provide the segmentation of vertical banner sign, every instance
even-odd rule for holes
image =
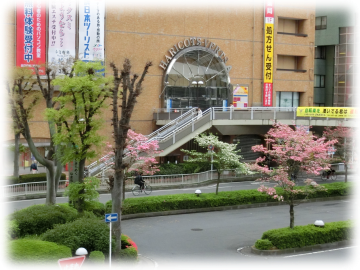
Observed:
[[[20,1],[17,1],[16,18],[16,66],[21,67],[27,67],[31,68],[36,65],[45,64],[46,60],[46,12],[46,5],[44,1],[40,0],[24,0]],[[45,66],[39,68],[40,74],[45,75]]]
[[[104,20],[105,0],[79,0],[79,58],[84,61],[93,61],[97,60],[104,61]]]
[[[233,86],[233,103],[234,109],[238,109],[247,108],[248,106],[248,87],[246,86],[241,86],[235,85],[237,86]]]
[[[274,60],[273,62],[274,42],[274,8],[272,0],[266,0],[265,5],[265,10],[264,45],[264,75],[263,79],[264,83],[263,86],[263,107],[271,107],[273,102],[273,66]]]
[[[64,0],[50,0],[49,5],[49,33],[48,56],[48,62],[54,64],[60,65],[61,64],[70,64],[75,57],[75,35],[76,5],[76,1]],[[63,73],[61,69],[57,72]]]

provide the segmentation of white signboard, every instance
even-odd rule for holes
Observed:
[[[105,0],[79,0],[79,58],[84,61],[104,60],[104,22]]]
[[[62,63],[70,64],[71,59],[75,58],[75,36],[76,30],[75,26],[76,20],[76,1],[64,0],[50,0],[49,5],[49,35],[48,58],[50,63],[57,64],[64,64]],[[63,73],[60,69],[58,73]]]

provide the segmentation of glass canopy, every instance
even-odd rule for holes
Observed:
[[[199,107],[203,110],[212,107],[219,107],[223,106],[223,100],[228,100],[229,94],[228,86],[230,82],[228,74],[228,69],[222,60],[214,53],[206,48],[198,47],[194,48],[188,48],[175,55],[167,70],[165,77],[165,102],[171,100],[171,108],[184,108]]]

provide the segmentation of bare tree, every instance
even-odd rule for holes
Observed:
[[[45,69],[45,80],[42,80],[39,73],[39,67],[35,67],[35,80],[31,70],[24,68],[16,68],[13,74],[12,83],[7,83],[9,102],[12,114],[14,129],[20,133],[25,138],[32,153],[37,161],[41,164],[46,167],[47,187],[46,204],[56,204],[56,194],[59,181],[61,175],[62,167],[59,158],[60,147],[55,147],[51,139],[50,148],[48,154],[45,158],[40,154],[33,141],[30,130],[29,121],[32,117],[32,113],[36,105],[40,100],[41,96],[34,91],[34,86],[37,84],[43,97],[45,100],[47,108],[54,108],[55,104],[53,100],[55,89],[51,82],[55,79],[58,67],[52,66],[47,66]],[[52,121],[48,121],[51,138],[56,134],[56,124]],[[72,76],[72,72],[68,73],[68,69],[64,66],[62,69],[68,76]]]
[[[153,62],[147,62],[141,75],[138,81],[139,76],[136,74],[131,75],[131,64],[129,59],[125,59],[122,69],[119,76],[119,71],[115,64],[111,62],[110,66],[113,70],[114,82],[114,86],[112,92],[113,101],[112,105],[113,116],[112,123],[114,130],[114,136],[115,146],[114,151],[115,155],[114,174],[114,180],[111,191],[112,201],[112,211],[118,214],[118,220],[114,225],[114,229],[116,240],[116,251],[115,258],[121,249],[121,220],[122,198],[122,193],[124,182],[126,164],[123,163],[124,151],[126,144],[127,133],[130,128],[130,120],[133,112],[137,97],[139,96],[142,91],[142,84],[149,69]],[[120,95],[121,104],[118,106],[118,99]],[[120,93],[120,84],[122,84],[122,93]]]

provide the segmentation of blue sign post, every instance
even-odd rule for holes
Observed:
[[[118,221],[118,214],[116,213],[112,213],[108,214],[105,214],[105,222],[110,223],[110,228],[109,245],[109,265],[111,269],[111,267],[111,236],[112,226],[112,222],[114,222]]]

